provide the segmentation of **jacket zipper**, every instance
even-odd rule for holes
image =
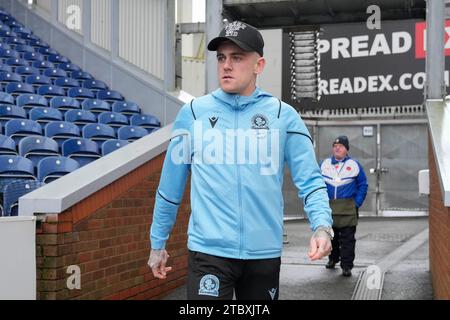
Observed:
[[[239,213],[238,211],[240,224],[239,228],[240,232],[239,247],[239,257],[242,258],[242,253],[243,233],[243,227],[242,206],[242,197],[241,192],[242,194],[241,185],[241,177],[239,164],[237,162],[238,157],[237,152],[237,148],[238,138],[235,134],[235,152],[237,173],[238,185],[238,193]],[[236,97],[235,123],[235,130],[238,130],[238,126],[239,104],[239,97]]]

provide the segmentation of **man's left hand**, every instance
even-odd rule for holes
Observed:
[[[319,260],[331,254],[332,247],[331,240],[329,235],[326,231],[322,230],[316,230],[312,237],[310,241],[310,249],[308,255],[311,261]]]

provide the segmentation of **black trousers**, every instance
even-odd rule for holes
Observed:
[[[188,264],[187,297],[190,300],[232,300],[234,292],[237,300],[278,300],[279,290],[279,278],[281,258],[253,260],[243,260],[226,258],[214,256],[198,252],[189,251]]]
[[[334,237],[332,241],[332,252],[329,257],[329,259],[335,262],[341,262],[341,269],[352,269],[354,265],[353,263],[355,258],[355,245],[356,241],[355,236],[356,230],[356,226],[351,227],[333,228],[334,233]]]

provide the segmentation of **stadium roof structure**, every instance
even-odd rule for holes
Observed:
[[[381,9],[381,20],[416,19],[425,19],[426,13],[426,2],[422,0],[375,0],[371,1],[361,0],[293,0],[289,1],[283,0],[223,0],[223,14],[229,21],[238,20],[244,21],[259,28],[280,28],[307,25],[317,25],[331,23],[338,23],[359,22],[366,21],[370,14],[367,13],[367,8],[371,5],[376,5]]]

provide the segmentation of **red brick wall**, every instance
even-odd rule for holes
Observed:
[[[429,241],[430,263],[434,293],[436,299],[450,299],[450,208],[444,206],[438,175],[436,169],[435,159],[432,146],[430,141],[429,154],[430,184],[429,211],[429,228],[430,236]]]
[[[166,280],[158,280],[153,277],[147,263],[150,250],[149,232],[154,203],[154,197],[159,181],[164,155],[161,155],[58,215],[48,215],[43,223],[37,226],[37,299],[61,300],[66,299],[158,299],[186,282],[187,264],[186,234],[189,215],[189,182],[178,215],[177,221],[166,248],[170,254],[169,265],[174,268]],[[72,275],[67,273],[67,268],[72,265],[80,267],[81,273],[81,290],[68,290],[67,279]]]

